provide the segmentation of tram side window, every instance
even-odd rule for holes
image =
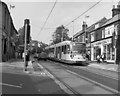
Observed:
[[[66,54],[66,50],[67,48],[65,44],[64,49],[64,54]]]
[[[67,45],[67,52],[68,54],[70,50],[70,46],[68,45]]]
[[[58,47],[58,53],[60,53],[60,47]]]
[[[50,50],[53,54],[54,52],[54,48],[51,48]]]
[[[67,46],[65,45],[63,46],[62,47],[62,51],[65,55],[67,52]]]
[[[63,49],[64,51],[64,46],[62,46],[62,52],[64,52]]]

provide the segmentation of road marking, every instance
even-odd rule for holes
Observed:
[[[40,68],[43,69],[43,66],[38,63],[37,63]]]
[[[0,85],[9,86],[11,87],[22,88],[21,86],[13,85],[12,84],[0,83]]]
[[[63,89],[66,93],[71,94],[75,94],[71,91],[70,90],[69,88],[68,88],[59,80],[53,75],[45,68],[44,69],[45,69],[45,73],[52,79],[53,79],[55,83],[59,85],[61,89]],[[38,63],[38,66],[41,67],[41,65],[43,69],[43,67],[43,66]]]
[[[116,93],[120,93],[119,91],[109,87],[95,81],[85,77],[78,74],[72,71],[68,70],[65,70],[68,72],[80,77],[81,78],[90,82],[94,84],[96,84],[102,87],[103,87],[103,88]]]

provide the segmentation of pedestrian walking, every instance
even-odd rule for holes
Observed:
[[[25,57],[26,55],[26,60],[25,67],[25,71],[27,71],[28,63],[30,60],[30,56],[29,51],[27,51]]]
[[[97,63],[100,63],[100,55],[97,55]]]
[[[104,61],[105,57],[104,52],[101,56],[102,63],[104,63]]]
[[[89,59],[89,54],[86,54],[86,57],[88,61]]]

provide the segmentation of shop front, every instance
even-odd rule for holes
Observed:
[[[115,61],[115,48],[112,47],[112,38],[107,38],[109,39],[106,39],[92,43],[91,44],[91,61],[96,61],[97,60],[97,56],[100,55],[104,54],[105,58],[106,63],[107,62],[111,62],[114,63]]]

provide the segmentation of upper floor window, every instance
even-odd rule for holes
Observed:
[[[96,30],[99,26],[99,24],[96,24],[95,27]]]
[[[83,34],[82,38],[82,42],[85,42],[85,36]]]
[[[102,30],[102,38],[105,38],[105,30]]]
[[[112,35],[114,31],[114,25],[112,25],[110,26],[105,28],[105,37],[108,37],[112,36]]]
[[[118,32],[118,24],[114,26],[116,27],[113,29],[115,29],[115,33],[117,36]]]
[[[94,41],[95,37],[94,36],[94,32],[92,32],[91,35],[91,42]]]

